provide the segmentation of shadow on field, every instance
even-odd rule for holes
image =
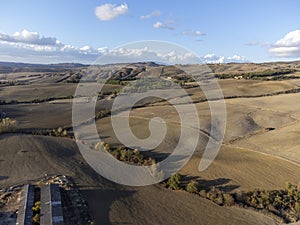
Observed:
[[[212,188],[217,188],[222,191],[227,192],[225,193],[231,192],[240,187],[237,185],[230,185],[228,184],[231,180],[227,178],[221,178],[210,180],[201,179],[200,177],[194,176],[190,176],[182,175],[182,179],[186,184],[192,180],[197,181],[198,185],[198,188],[201,190],[208,190]]]
[[[9,178],[9,176],[0,176],[0,181],[5,180]]]
[[[98,189],[94,190],[83,190],[82,192],[85,197],[87,200],[90,211],[91,210],[95,220],[95,224],[108,225],[110,225],[109,213],[110,213],[111,206],[113,202],[122,198],[126,198],[134,194],[135,192],[136,191],[115,190],[111,190]]]
[[[153,150],[149,150],[151,151],[146,151],[142,153],[147,156],[155,159],[157,161],[155,162],[160,162],[164,160],[171,155],[170,153],[160,152]],[[177,160],[179,161],[186,158],[186,156],[172,156],[172,161],[176,162]]]

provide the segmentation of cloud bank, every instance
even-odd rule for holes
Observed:
[[[95,8],[95,15],[99,20],[104,21],[108,21],[116,18],[128,12],[128,7],[126,3],[120,5],[110,4],[104,4],[99,6]]]
[[[40,35],[36,32],[30,32],[25,29],[21,32],[17,32],[13,35],[10,35],[12,36],[6,34],[0,33],[0,41],[12,42],[17,43],[23,43],[39,45],[51,45],[51,46],[55,45],[59,45],[60,43],[56,38],[52,37],[40,37]]]
[[[36,32],[31,32],[27,30],[24,30],[11,35],[0,33],[0,60],[5,61],[17,61],[37,63],[46,63],[69,62],[78,61],[86,63],[90,63],[98,57],[99,53],[103,52],[103,49],[94,49],[89,46],[84,46],[80,47],[62,43],[54,37],[45,37],[40,35]]]
[[[280,57],[293,58],[300,57],[300,30],[294,30],[296,31],[292,31],[287,34],[281,39],[276,42],[269,48],[269,52],[274,56],[276,57]]]
[[[244,56],[236,55],[236,54],[232,56],[227,57],[223,56],[218,56],[213,53],[205,55],[202,59],[204,60],[202,61],[209,64],[220,63],[228,63],[233,62],[237,63],[248,62],[246,58]]]
[[[23,30],[12,35],[0,33],[0,61],[4,61],[38,63],[50,63],[75,62],[91,64],[101,56],[103,56],[103,63],[131,62],[144,61],[148,61],[167,62],[171,64],[209,63],[244,62],[246,57],[235,55],[231,57],[217,56],[214,54],[208,54],[203,57],[198,57],[190,52],[181,52],[174,49],[165,49],[163,44],[156,49],[143,46],[109,49],[106,47],[100,47],[96,49],[88,45],[80,47],[63,43],[54,37],[46,37],[42,36],[36,32],[31,32],[27,30]]]

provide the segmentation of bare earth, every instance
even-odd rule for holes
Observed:
[[[229,224],[233,225],[260,224],[270,225],[279,223],[273,218],[253,210],[236,207],[221,207],[204,198],[182,191],[172,191],[157,185],[137,188],[119,185],[106,180],[91,169],[80,154],[74,139],[28,134],[33,130],[72,127],[72,103],[68,97],[73,95],[78,84],[63,82],[70,75],[45,76],[41,73],[27,73],[1,74],[0,79],[22,79],[28,83],[19,86],[0,86],[0,100],[14,103],[1,105],[0,112],[17,121],[18,128],[14,133],[0,134],[0,188],[23,183],[48,175],[62,174],[72,177],[86,198],[91,212],[97,224],[199,224],[208,225]],[[202,91],[198,88],[190,88],[186,90],[195,102],[200,122],[199,141],[194,155],[179,173],[185,175],[199,177],[204,187],[218,187],[228,192],[233,193],[239,190],[250,190],[256,188],[272,190],[283,188],[286,181],[297,185],[300,180],[300,122],[300,108],[298,104],[300,93],[283,93],[287,91],[294,90],[300,87],[300,79],[293,79],[278,81],[248,80],[225,79],[219,82],[226,100],[227,116],[227,124],[225,136],[218,156],[209,168],[203,172],[198,172],[198,166],[207,143],[211,117],[209,106]],[[180,119],[175,109],[164,101],[131,110],[130,123],[133,133],[140,138],[147,138],[150,133],[148,127],[150,119],[158,116],[164,119],[168,128],[167,135],[163,142],[152,152],[153,156],[162,158],[172,152],[180,135]],[[262,65],[244,64],[212,65],[214,71],[228,73],[232,72],[257,71],[278,67],[289,68],[289,65],[279,63]],[[98,131],[103,140],[113,145],[119,144],[111,125],[110,116],[95,121]],[[97,102],[96,112],[105,109],[111,105],[113,100],[107,97]],[[110,92],[121,87],[120,85],[107,85],[105,91]],[[37,103],[29,102],[38,98],[47,100]],[[292,69],[299,64],[290,63]],[[61,99],[48,101],[48,97]],[[293,75],[298,75],[298,71]]]

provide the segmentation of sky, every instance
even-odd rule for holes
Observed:
[[[220,1],[214,0],[204,1],[200,0],[172,1],[141,1],[133,0],[121,1],[79,0],[23,1],[12,0],[0,2],[0,61],[42,63],[78,62],[90,64],[103,55],[124,55],[138,60],[144,58],[158,60],[159,57],[178,63],[187,62],[195,56],[207,63],[284,61],[300,60],[300,0],[284,0],[280,1],[272,0],[242,0]],[[184,48],[187,52],[181,53],[168,47],[169,52],[160,53],[142,42],[149,40],[165,43],[170,43]],[[139,45],[133,45],[136,41]],[[186,54],[190,52],[194,55]],[[130,48],[125,47],[129,44]]]

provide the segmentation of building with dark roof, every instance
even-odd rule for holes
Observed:
[[[64,223],[62,207],[62,204],[60,192],[60,188],[58,184],[50,184],[41,187],[41,207],[40,224],[43,225],[63,225]]]

